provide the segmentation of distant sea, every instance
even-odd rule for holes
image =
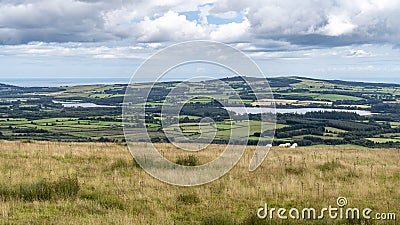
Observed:
[[[49,87],[70,86],[79,85],[100,84],[126,84],[130,82],[130,78],[0,78],[0,83],[24,87]]]
[[[90,77],[80,78],[18,78],[20,77],[14,78],[6,78],[0,77],[0,84],[6,84],[13,85],[23,87],[50,87],[71,86],[82,85],[105,84],[128,84],[131,78],[94,78]],[[188,79],[186,78],[175,77],[177,78],[165,79],[160,80],[162,81],[176,81]]]
[[[27,78],[15,77],[13,78],[0,76],[0,83],[14,85],[24,87],[49,87],[70,86],[79,85],[102,84],[128,84],[130,80],[130,77],[126,77],[112,78],[108,77],[104,78],[92,78],[94,77],[74,78]],[[334,77],[336,78],[328,77],[322,77],[310,76],[310,78],[323,79],[331,80],[336,79],[340,80],[353,81],[367,82],[376,83],[387,83],[400,84],[400,79],[396,77],[395,79],[392,77],[366,77],[362,78],[358,77],[349,77],[345,79],[341,79],[341,77]],[[172,78],[167,78],[161,81],[170,81],[185,80],[188,78],[181,78],[176,77]],[[272,77],[277,77],[276,75]]]

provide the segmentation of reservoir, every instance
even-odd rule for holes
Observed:
[[[115,108],[116,106],[98,105],[99,104],[89,103],[74,102],[70,102],[54,101],[53,99],[53,103],[57,104],[61,104],[64,106],[62,107],[70,108],[75,107],[75,108],[79,107],[86,108]]]
[[[356,113],[362,116],[370,115],[374,114],[370,111],[364,110],[351,110],[343,109],[321,108],[295,108],[291,109],[285,108],[277,108],[275,113],[286,114],[291,114],[289,113],[298,114],[304,114],[310,112],[330,112],[334,111],[339,112],[345,112]],[[274,109],[270,108],[248,107],[224,107],[226,110],[234,112],[238,114],[258,114],[265,113],[274,112]],[[68,102],[54,101],[52,103],[61,104],[65,107],[71,107],[94,108],[113,108],[117,106],[100,105],[92,103],[72,102]]]
[[[288,114],[292,113],[295,114],[305,114],[309,112],[334,112],[332,111],[341,112],[345,112],[356,113],[362,116],[370,115],[374,114],[370,111],[364,110],[349,110],[343,109],[321,108],[295,108],[291,109],[283,108],[277,108],[275,113]],[[238,114],[259,114],[263,113],[274,112],[274,109],[270,108],[247,107],[224,107],[226,110],[234,112]]]

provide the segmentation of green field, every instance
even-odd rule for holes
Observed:
[[[394,143],[400,142],[400,137],[398,138],[367,138],[367,139],[376,143],[381,143],[396,142]]]
[[[331,127],[325,127],[326,130],[331,133],[344,133],[348,131],[342,129]]]
[[[302,115],[277,115],[275,146],[285,142],[299,142],[304,146],[326,144],[334,145],[353,144],[371,147],[398,147],[395,133],[400,133],[400,105],[395,102],[400,99],[400,87],[395,84],[380,84],[322,80],[298,77],[280,77],[267,79],[275,97],[280,102],[279,107],[286,108],[302,108],[363,109],[372,111],[376,114],[356,118],[352,115],[344,116],[339,114],[330,116],[313,114],[304,119]],[[86,85],[63,87],[39,88],[23,88],[0,85],[0,138],[7,140],[22,140],[26,139],[56,141],[89,141],[124,142],[123,126],[134,127],[143,125],[139,118],[123,124],[121,115],[126,85]],[[200,132],[213,133],[216,128],[216,137],[219,143],[226,143],[232,134],[234,138],[241,138],[249,135],[252,145],[257,140],[266,140],[261,136],[267,136],[271,126],[260,130],[261,118],[256,116],[244,117],[236,114],[233,124],[221,106],[241,106],[243,102],[247,107],[263,101],[255,100],[254,91],[260,92],[267,104],[272,97],[268,94],[266,81],[250,78],[253,91],[241,77],[221,79],[233,89],[221,88],[213,81],[194,82],[183,85],[182,96],[165,102],[165,98],[178,83],[174,82],[156,83],[147,99],[139,96],[124,106],[143,107],[150,111],[146,116],[146,125],[154,140],[161,142],[167,142],[163,131],[178,129],[175,134],[181,129],[186,136],[195,139],[201,136]],[[174,115],[170,118],[161,118],[161,106],[173,106],[178,103],[184,105],[178,116]],[[98,104],[97,108],[65,107],[55,101]],[[152,84],[134,84],[130,87],[134,92],[127,96],[134,96],[146,88],[150,88]],[[206,117],[212,118],[216,122],[214,127],[198,126],[201,120]],[[243,121],[250,118],[250,128],[249,133]],[[161,127],[161,121],[166,122],[170,127]],[[232,90],[236,90],[236,98]],[[112,106],[107,108],[102,106]]]

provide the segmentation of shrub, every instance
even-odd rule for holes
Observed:
[[[190,155],[186,156],[182,157],[183,156],[178,157],[177,161],[176,159],[176,164],[184,166],[195,166],[199,165],[199,161],[197,157],[194,155]]]

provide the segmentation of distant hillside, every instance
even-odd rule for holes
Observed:
[[[379,83],[365,82],[353,81],[333,80],[328,80],[311,78],[295,76],[296,77],[286,77],[289,79],[310,80],[318,82],[323,82],[332,84],[337,85],[355,86],[368,87],[400,87],[400,84],[388,83]]]
[[[304,81],[334,85],[355,86],[368,88],[369,87],[379,87],[383,88],[388,87],[399,87],[400,89],[400,84],[388,83],[377,83],[369,82],[351,81],[335,80],[331,80],[311,78],[299,76],[285,76],[281,77],[267,77],[267,81],[271,87],[291,87],[291,85],[300,83]],[[31,92],[53,92],[62,91],[66,89],[65,87],[23,87],[12,85],[0,83],[0,92],[8,91]],[[264,78],[260,78],[244,76],[234,76],[236,77],[230,77],[218,79],[225,82],[233,82],[244,81],[243,77],[245,77],[247,81],[254,82],[259,82],[265,80]],[[181,82],[179,81],[170,81],[166,82],[161,82],[167,84],[176,84]],[[74,85],[69,87],[86,86],[98,86],[96,85]],[[125,84],[121,84],[118,86],[128,86]],[[215,80],[209,80],[205,82],[212,82]],[[100,83],[99,86],[103,86]]]
[[[267,79],[271,87],[289,87],[294,84],[300,83],[304,81],[319,83],[323,83],[327,85],[336,85],[353,86],[364,87],[364,88],[375,87],[373,88],[380,87],[382,88],[387,87],[400,87],[400,84],[384,83],[378,83],[364,82],[354,81],[332,80],[328,80],[311,78],[296,76],[291,76],[287,77],[271,77]],[[239,76],[234,77],[219,79],[225,82],[231,82],[244,81],[243,77]],[[265,80],[262,78],[246,77],[246,80],[255,82]]]
[[[0,97],[14,97],[15,95],[26,94],[43,93],[56,92],[61,91],[66,89],[55,87],[22,87],[6,84],[4,84],[0,83]]]
[[[18,89],[21,87],[6,84],[0,83],[0,90],[11,89]]]

